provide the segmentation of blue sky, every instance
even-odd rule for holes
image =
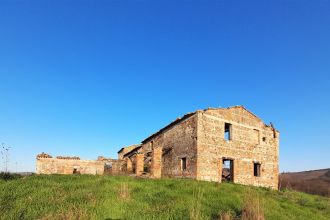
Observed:
[[[329,115],[330,101],[330,1],[107,1],[16,1],[2,0],[0,4],[0,141],[12,147],[10,158],[10,169],[21,171],[35,171],[35,155],[43,151],[55,155],[76,155],[86,159],[93,159],[100,155],[115,157],[121,146],[137,143],[181,115],[198,109],[243,105],[263,119],[266,123],[273,122],[281,133],[280,156],[280,171],[295,171],[330,167],[330,119]]]

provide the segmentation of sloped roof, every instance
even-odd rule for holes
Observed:
[[[149,140],[161,133],[167,129],[174,126],[175,125],[184,120],[190,117],[196,113],[197,111],[194,112],[185,114],[184,116],[178,118],[169,124],[158,131],[147,138],[140,143],[145,143]]]
[[[138,150],[143,147],[141,146],[143,145],[138,145],[138,146],[134,148],[128,152],[123,155],[123,157],[127,157],[128,156],[129,157],[133,154]]]
[[[237,105],[239,106],[232,106],[225,108],[207,108],[210,109],[227,109],[240,108],[244,110],[254,117],[258,120],[262,122],[263,122],[262,119],[246,108],[242,105]]]
[[[134,144],[136,145],[131,145],[126,147],[122,147],[117,153],[119,153],[123,151],[125,149],[130,149],[130,150],[135,148],[136,147],[140,146],[140,144]]]
[[[142,141],[143,144],[147,142],[151,139],[159,134],[160,134],[166,130],[174,126],[184,120],[190,117],[200,111],[214,110],[223,109],[241,108],[248,112],[250,114],[257,119],[262,122],[263,122],[260,118],[250,111],[246,109],[243,105],[238,105],[240,106],[232,106],[225,108],[220,107],[216,108],[212,108],[210,107],[206,109],[194,111],[195,112],[188,113],[184,115],[183,116],[178,118],[155,133],[154,133]]]

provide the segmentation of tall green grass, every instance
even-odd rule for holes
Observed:
[[[139,179],[121,176],[114,177],[106,176],[73,175],[69,176],[59,175],[38,175],[7,181],[0,180],[0,219],[226,219],[241,218],[245,216],[253,216],[257,209],[259,214],[267,219],[330,219],[330,202],[328,198],[290,191],[276,191],[267,189],[224,183],[220,184],[181,179],[163,179],[159,180],[145,179]]]

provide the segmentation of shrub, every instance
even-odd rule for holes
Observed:
[[[221,214],[220,213],[219,220],[233,220],[234,219],[233,215],[229,212],[225,212]]]
[[[126,201],[130,199],[130,191],[129,186],[127,182],[123,182],[125,183],[121,183],[120,186],[118,195],[119,199]]]
[[[258,194],[250,190],[247,190],[245,194],[244,202],[243,207],[241,219],[244,220],[263,220],[265,219],[263,209],[263,202]]]
[[[7,181],[10,180],[16,179],[21,177],[21,175],[7,172],[0,172],[0,179]]]

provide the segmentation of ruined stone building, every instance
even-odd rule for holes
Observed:
[[[262,120],[242,106],[236,106],[227,108],[211,108],[186,114],[181,118],[177,119],[155,133],[143,140],[141,145],[136,146],[126,153],[119,157],[127,162],[127,172],[133,172],[137,175],[141,175],[148,172],[152,178],[159,178],[164,176],[171,177],[182,177],[216,182],[227,181],[243,184],[270,187],[275,189],[278,187],[279,159],[279,132],[271,125],[266,125]]]
[[[149,176],[153,178],[169,177],[190,178],[200,180],[220,182],[227,181],[249,185],[263,186],[277,189],[279,168],[278,162],[279,158],[279,133],[272,124],[268,125],[255,115],[242,106],[236,106],[227,108],[210,108],[189,113],[179,118],[145,139],[141,144],[124,147],[118,152],[118,160],[107,159],[92,161],[58,159],[46,158],[42,155],[37,158],[37,173],[73,173],[79,169],[79,173],[100,174],[106,173],[119,174],[128,174]]]

